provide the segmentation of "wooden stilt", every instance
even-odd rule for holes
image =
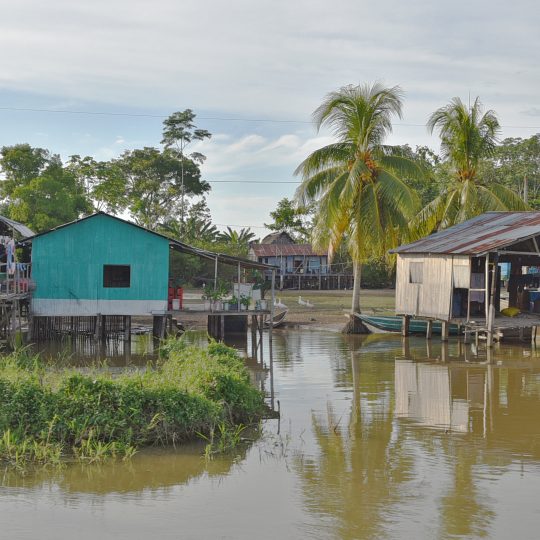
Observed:
[[[131,316],[125,316],[124,319],[124,340],[126,341],[130,341],[131,337]]]
[[[407,337],[409,334],[409,329],[410,317],[409,315],[405,315],[404,317],[403,315],[402,328],[402,335],[403,337]]]
[[[445,342],[448,341],[449,329],[449,325],[448,321],[442,321],[441,326],[441,341]]]
[[[428,339],[428,340],[432,338],[433,322],[430,318],[427,322],[426,335],[426,339]]]

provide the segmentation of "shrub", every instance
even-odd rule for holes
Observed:
[[[90,374],[44,367],[36,356],[30,359],[25,351],[0,359],[0,431],[4,438],[0,446],[0,460],[16,463],[46,461],[47,454],[55,461],[59,454],[72,454],[81,459],[93,460],[108,456],[131,456],[137,447],[150,444],[169,444],[203,435],[213,434],[217,425],[237,426],[257,420],[265,413],[263,394],[252,386],[245,365],[235,350],[218,343],[211,343],[207,349],[187,345],[180,340],[167,340],[161,349],[161,362],[153,369],[114,377],[105,369]]]

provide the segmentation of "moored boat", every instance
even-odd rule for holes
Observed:
[[[276,328],[283,324],[285,320],[288,310],[285,310],[273,316],[271,323],[270,322],[270,318],[267,318],[264,323],[264,327],[266,328],[270,327],[270,324],[271,324],[273,328]]]
[[[402,332],[403,318],[398,316],[379,316],[373,315],[355,314],[364,324],[379,331],[388,332]],[[409,323],[409,334],[426,334],[428,321],[416,319],[411,319]],[[442,325],[440,321],[433,321],[432,330],[432,335],[441,335]],[[458,335],[460,332],[459,325],[451,323],[449,326],[449,335]]]

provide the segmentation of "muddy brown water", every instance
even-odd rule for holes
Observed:
[[[352,337],[316,331],[283,331],[274,333],[272,385],[269,373],[250,361],[254,381],[268,392],[273,388],[275,406],[279,400],[281,420],[267,420],[261,436],[230,455],[205,462],[202,443],[175,448],[142,450],[129,462],[109,462],[99,465],[70,465],[60,470],[42,470],[23,476],[12,471],[0,471],[0,539],[213,539],[238,539],[487,538],[537,539],[540,523],[540,351],[530,347],[501,346],[489,355],[453,341],[446,347],[420,339],[383,335]],[[127,360],[121,346],[115,351],[83,350],[73,361],[82,365],[104,353],[117,369],[145,364],[152,346],[146,342]],[[269,363],[267,346],[262,357]]]

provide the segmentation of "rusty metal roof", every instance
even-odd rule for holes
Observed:
[[[540,234],[540,212],[488,212],[486,213],[454,226],[421,239],[415,242],[401,246],[391,251],[392,253],[407,254],[444,254],[483,255],[489,252],[510,246]]]
[[[251,244],[250,248],[252,249],[255,256],[258,257],[305,256],[324,256],[328,254],[323,251],[315,251],[310,244],[264,244]]]

